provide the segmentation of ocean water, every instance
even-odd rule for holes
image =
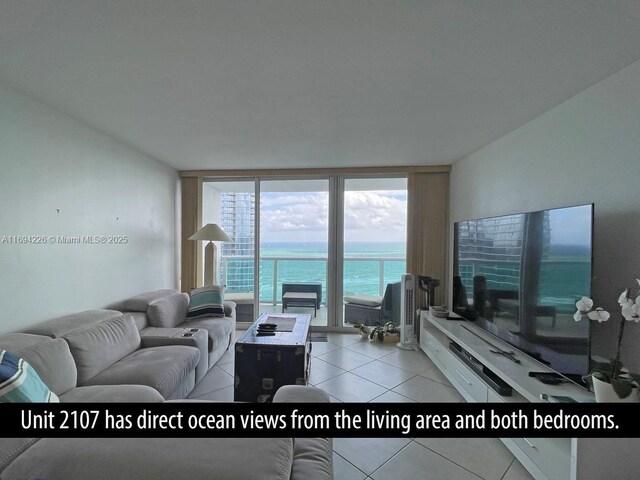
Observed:
[[[265,243],[261,245],[260,278],[260,301],[268,302],[281,299],[281,283],[320,283],[324,286],[322,302],[326,301],[326,288],[328,243],[309,243]],[[365,294],[380,295],[380,278],[382,272],[382,291],[388,282],[400,281],[401,276],[406,270],[406,249],[404,243],[380,243],[350,242],[345,244],[343,285],[344,295],[357,294]],[[252,278],[253,260],[231,260],[235,262],[244,262],[247,276]],[[227,291],[239,291],[243,288],[235,288],[232,278],[227,278]],[[289,260],[282,259],[282,257],[294,257]]]

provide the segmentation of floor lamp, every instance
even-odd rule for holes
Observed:
[[[217,255],[217,249],[213,241],[231,241],[227,234],[216,224],[207,224],[188,239],[191,240],[202,240],[210,242],[205,247],[204,285],[215,285],[217,281],[216,265]]]

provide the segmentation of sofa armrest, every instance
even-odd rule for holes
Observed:
[[[235,321],[236,319],[236,303],[228,300],[223,302],[225,316],[231,318]]]
[[[208,371],[208,366],[209,336],[207,330],[200,328],[159,328],[152,327],[141,330],[140,334],[141,340],[141,347],[146,348],[173,345],[184,345],[198,348],[200,352],[200,358],[195,372],[196,376],[196,384],[200,381]]]
[[[333,480],[333,443],[331,438],[294,438],[294,456],[290,480]],[[330,403],[329,395],[323,390],[312,386],[289,385],[279,388],[273,398],[273,403]]]
[[[275,403],[329,403],[330,401],[328,394],[323,390],[319,388],[311,386],[295,385],[287,385],[278,389],[274,396],[273,401]]]

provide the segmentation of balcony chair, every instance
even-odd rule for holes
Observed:
[[[366,295],[350,295],[344,297],[345,307],[345,322],[354,324],[359,323],[365,325],[374,325],[383,324],[389,321],[399,326],[400,320],[401,282],[393,282],[386,285],[384,296]]]

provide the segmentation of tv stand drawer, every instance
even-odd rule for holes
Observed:
[[[570,453],[565,452],[550,440],[545,438],[513,438],[511,439],[520,450],[550,479],[568,479],[570,476],[570,464],[569,459]]]
[[[426,352],[430,357],[454,385],[462,388],[457,388],[467,401],[478,402],[487,402],[488,387],[479,377],[455,357],[449,350],[444,347],[434,338],[429,338],[428,333],[424,345],[426,348]]]
[[[472,400],[470,401],[481,402],[487,402],[488,388],[486,384],[471,370],[454,356],[451,352],[447,351],[446,355],[450,357],[448,360],[448,366],[450,369],[450,373],[470,396]]]

